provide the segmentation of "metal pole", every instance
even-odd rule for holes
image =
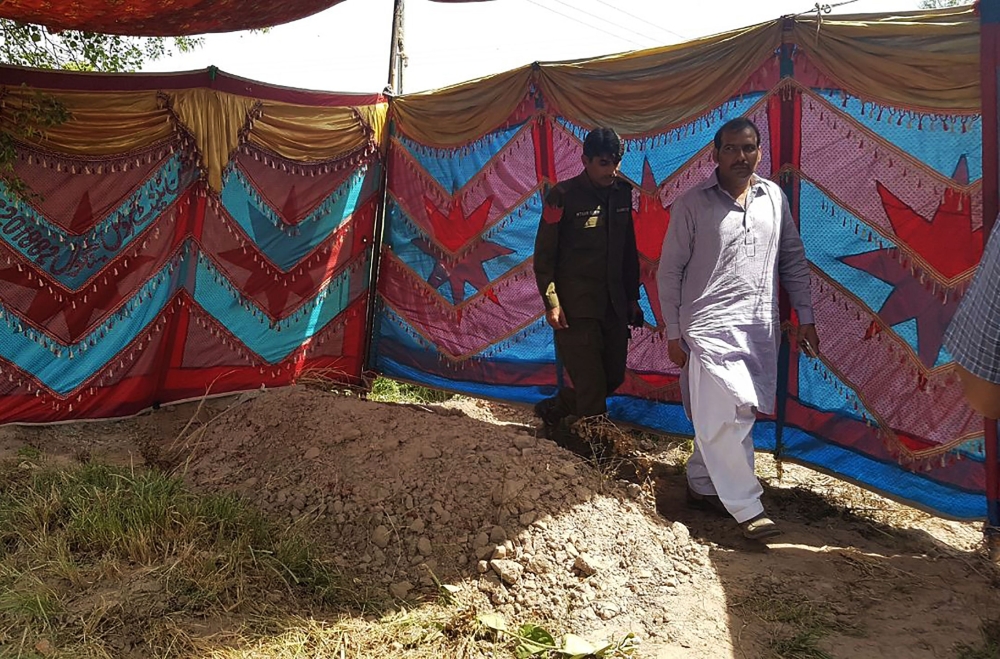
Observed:
[[[791,368],[797,368],[797,359],[793,366],[790,338],[787,332],[781,332],[778,360],[778,377],[776,397],[776,415],[774,456],[777,462],[779,479],[782,473],[782,456],[784,449],[784,431],[786,423]],[[777,162],[772,164],[772,171],[777,172],[785,165],[797,165],[791,139],[794,129],[794,96],[783,97],[780,106],[780,133],[777,137],[779,145]],[[782,43],[780,51],[780,75],[782,79],[794,77],[794,67],[792,55],[793,45],[791,38],[794,22],[794,18],[785,18],[782,27]],[[781,177],[779,182],[792,210],[793,217],[799,217],[799,200],[794,182],[791,178]],[[787,292],[781,287],[779,295],[779,314],[782,327],[791,319],[791,307]]]
[[[405,13],[402,6],[402,0],[400,0],[400,7],[398,15],[397,54],[397,82],[395,90],[396,94],[404,94],[404,75],[407,64],[407,57],[405,49]]]
[[[389,68],[387,88],[390,93],[398,93],[401,80],[401,76],[399,71],[400,55],[402,48],[402,40],[403,0],[394,0],[392,30],[391,30],[390,53]]]

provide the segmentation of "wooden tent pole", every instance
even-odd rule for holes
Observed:
[[[394,0],[392,29],[391,34],[389,69],[387,86],[390,93],[398,94],[402,92],[402,60],[403,24],[404,4],[403,0]]]

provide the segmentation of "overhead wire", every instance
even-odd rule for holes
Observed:
[[[658,45],[662,45],[662,40],[640,32],[629,26],[625,26],[611,21],[606,18],[575,6],[564,0],[552,0],[552,1],[565,6],[575,11],[595,18],[605,23],[631,32],[631,33],[649,40]]]
[[[599,3],[631,18],[644,22],[644,23],[685,41],[690,39],[686,36],[664,27],[656,23],[651,22],[648,18],[644,18],[634,14],[626,10],[616,6],[604,0],[594,0]]]
[[[641,49],[650,47],[649,46],[607,30],[605,27],[597,26],[581,20],[576,17],[543,4],[537,0],[525,0],[530,3],[557,15],[603,33],[607,36],[633,44]]]

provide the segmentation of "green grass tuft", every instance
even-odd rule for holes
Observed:
[[[453,398],[454,394],[421,386],[401,382],[380,376],[373,382],[371,391],[368,399],[378,402],[395,403],[412,403],[423,404],[444,402]]]

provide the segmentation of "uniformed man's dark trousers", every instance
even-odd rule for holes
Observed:
[[[606,413],[606,398],[624,382],[629,334],[627,323],[610,311],[604,320],[589,318],[567,318],[568,328],[555,331],[555,343],[557,352],[572,382],[572,387],[565,386],[560,389],[553,412],[558,417],[573,415],[580,417],[599,415]]]

